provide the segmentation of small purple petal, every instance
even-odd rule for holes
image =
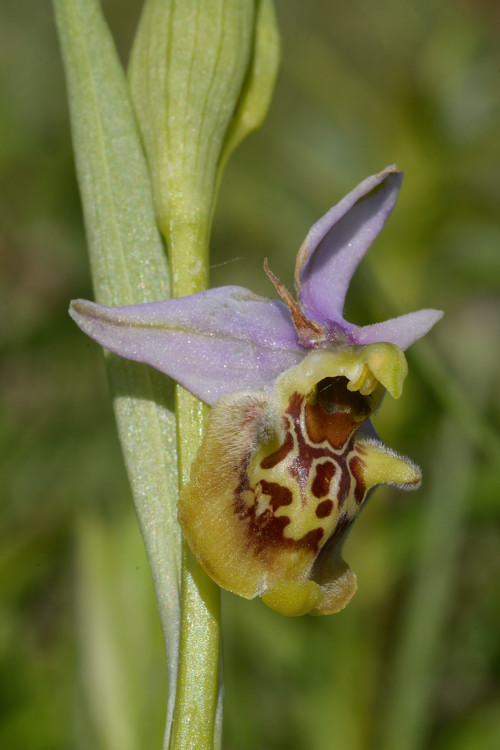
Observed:
[[[129,359],[147,363],[170,376],[205,402],[211,405],[223,395],[234,391],[267,387],[285,370],[300,362],[306,352],[299,344],[288,308],[281,301],[262,298],[242,287],[225,286],[182,298],[125,307],[107,307],[83,300],[73,301],[69,313],[82,330],[107,349]]]
[[[425,334],[444,316],[442,311],[430,309],[424,309],[387,320],[383,322],[358,328],[350,331],[350,337],[353,343],[363,345],[379,342],[386,342],[396,344],[400,349],[405,350]]]
[[[341,322],[345,298],[350,281],[360,261],[383,227],[395,204],[403,176],[394,165],[377,174],[367,178],[312,226],[298,253],[295,274],[295,283],[300,303],[307,315],[320,323],[331,321]]]

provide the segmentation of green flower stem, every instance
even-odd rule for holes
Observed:
[[[171,289],[176,297],[198,292],[208,287],[208,241],[218,185],[229,154],[239,142],[262,122],[269,105],[280,55],[273,0],[146,0],[135,40],[128,88],[109,31],[104,21],[99,0],[54,0],[68,86],[75,154],[89,247],[96,300],[107,305],[123,305],[168,298]],[[187,481],[190,466],[200,444],[206,408],[179,387],[176,391],[178,456],[176,460],[171,383],[145,366],[106,356],[121,442],[157,593],[167,649],[169,701],[163,747],[209,749],[219,744],[219,593],[181,542],[176,516],[177,468],[180,487]],[[169,273],[158,223],[168,246],[171,268]]]
[[[204,572],[192,555],[184,540],[182,554],[181,610],[178,673],[171,742],[170,747],[176,750],[187,748],[206,750],[213,748],[216,730],[215,721],[217,710],[219,684],[220,600],[219,589]],[[178,441],[179,475],[183,485],[188,479],[190,466],[200,444],[207,408],[188,392],[177,386],[176,403],[178,423]]]
[[[231,152],[246,135],[260,125],[268,109],[278,67],[279,43],[274,8],[270,0],[148,0],[144,6],[132,52],[129,70],[130,89],[151,173],[157,220],[168,248],[174,297],[192,294],[208,288],[209,239],[216,196],[224,167]],[[177,687],[170,748],[177,750],[191,748],[209,749],[220,744],[219,655],[219,590],[198,565],[185,544],[182,553],[180,637]],[[181,488],[189,478],[190,467],[200,445],[206,408],[182,388],[176,387],[176,400],[179,480]]]
[[[179,220],[172,219],[171,223],[166,227],[160,227],[166,239],[169,253],[172,282],[172,296],[177,297],[189,295],[207,289],[209,285],[209,234],[211,223],[211,217],[204,216],[201,211],[196,220],[188,219],[183,219],[182,211],[178,211]]]
[[[215,724],[220,700],[219,687],[220,601],[219,588],[205,573],[193,556],[186,542],[182,542],[181,606],[178,672],[170,749],[175,750],[210,750],[219,744],[220,728]],[[182,221],[182,211],[178,211],[181,220],[171,222],[166,238],[170,254],[174,296],[181,296],[201,291],[208,287],[208,240],[206,220],[201,215],[198,224]],[[189,479],[190,467],[201,443],[208,408],[181,386],[176,387],[177,437],[179,480],[181,488]]]

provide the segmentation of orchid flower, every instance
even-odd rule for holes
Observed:
[[[435,310],[422,310],[376,324],[358,327],[342,317],[346,292],[356,267],[384,225],[395,204],[403,176],[394,166],[366,179],[314,224],[298,252],[295,271],[296,300],[264,264],[268,275],[281,299],[265,299],[240,286],[227,286],[176,299],[124,307],[107,307],[83,300],[73,301],[70,313],[82,330],[104,347],[124,357],[153,365],[212,407],[204,439],[179,500],[179,521],[193,552],[209,575],[222,587],[248,598],[260,596],[269,607],[288,616],[335,613],[344,607],[356,591],[356,578],[341,556],[347,532],[376,484],[390,484],[406,490],[418,487],[422,476],[417,465],[383,445],[369,421],[386,392],[398,399],[408,369],[403,351],[431,328],[443,314]]]

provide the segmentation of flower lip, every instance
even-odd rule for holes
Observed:
[[[278,376],[270,392],[238,391],[219,400],[211,411],[203,442],[179,501],[179,519],[187,540],[202,565],[220,586],[248,598],[259,595],[269,607],[289,616],[333,613],[343,608],[355,592],[355,577],[342,558],[342,542],[374,486],[385,482],[413,490],[420,480],[420,472],[411,461],[394,453],[365,428],[385,392],[380,380],[393,389],[401,386],[406,371],[393,344],[376,344],[366,347],[345,346],[334,351],[310,349],[300,363]]]

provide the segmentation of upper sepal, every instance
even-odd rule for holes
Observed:
[[[390,166],[381,172],[366,179],[314,224],[307,235],[297,255],[295,274],[295,282],[299,302],[308,316],[321,323],[335,322],[342,323],[344,302],[351,278],[364,255],[383,227],[395,204],[401,184],[403,175],[395,166]]]

